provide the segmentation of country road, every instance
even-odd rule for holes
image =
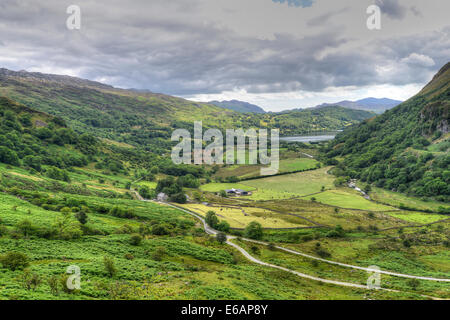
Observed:
[[[325,283],[343,286],[368,289],[367,286],[358,284],[326,279],[316,277],[301,273],[297,271],[264,262],[252,256],[244,249],[230,240],[236,239],[236,237],[227,235],[227,244],[235,248],[243,254],[249,261],[265,266],[285,271],[296,275],[300,277]],[[275,248],[293,254],[302,256],[310,259],[319,261],[334,265],[360,270],[373,273],[373,269],[338,262],[324,259],[313,256],[290,249],[279,246],[275,246]],[[206,233],[212,235],[216,235],[218,232],[207,225],[205,219],[195,213],[175,205],[168,203],[159,203],[182,211],[192,216],[201,221],[202,224]],[[429,277],[417,276],[381,270],[378,273],[399,277],[421,280],[444,282],[450,282],[450,279],[445,279]],[[268,246],[269,244],[265,242],[253,240],[251,239],[241,238],[241,240]],[[137,198],[142,201],[152,201],[150,200],[146,200],[139,195],[134,189],[133,191]],[[396,291],[391,289],[381,288],[381,289],[389,291]]]

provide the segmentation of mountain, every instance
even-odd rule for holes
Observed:
[[[208,104],[212,104],[223,108],[232,110],[243,113],[265,113],[264,109],[256,105],[251,104],[243,101],[235,100],[232,100],[228,101],[212,101]]]
[[[347,100],[335,103],[325,103],[317,106],[314,108],[320,108],[328,106],[339,106],[352,109],[371,111],[380,114],[399,105],[403,101],[394,100],[386,98],[379,99],[377,98],[366,98],[361,100],[353,101],[349,101]]]
[[[22,71],[17,72],[4,69],[0,69],[0,95],[10,98],[22,104],[34,109],[63,118],[75,130],[79,132],[88,132],[100,137],[128,143],[135,145],[151,145],[155,150],[168,147],[171,133],[174,128],[192,126],[194,121],[202,119],[207,126],[219,125],[227,126],[232,121],[234,112],[216,106],[194,102],[183,99],[162,94],[119,89],[100,83],[74,77],[54,75]]]
[[[173,130],[177,128],[193,129],[194,121],[203,121],[203,128],[218,128],[223,130],[233,128],[279,128],[281,135],[295,135],[312,132],[338,130],[358,123],[375,115],[370,112],[340,108],[324,108],[320,110],[301,110],[278,113],[242,113],[205,103],[200,103],[162,94],[143,91],[119,89],[105,84],[73,77],[22,71],[12,71],[0,68],[0,96],[4,96],[33,109],[64,119],[71,128],[78,133],[88,133],[100,138],[111,140],[143,148],[158,154],[166,154],[173,144],[170,140]]]
[[[338,175],[349,178],[354,178],[387,189],[425,197],[429,197],[448,202],[450,198],[450,156],[448,150],[450,110],[450,63],[447,63],[423,90],[407,101],[375,118],[367,120],[341,134],[331,143],[327,150],[327,158],[345,157],[334,172]]]

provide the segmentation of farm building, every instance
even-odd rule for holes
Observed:
[[[229,189],[224,191],[229,195],[243,196],[247,196],[252,195],[252,192],[247,191],[240,189],[236,189],[232,188],[234,189]]]

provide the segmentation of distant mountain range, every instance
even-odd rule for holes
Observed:
[[[212,101],[208,103],[219,107],[239,112],[244,113],[265,113],[265,111],[260,107],[256,105],[248,103],[243,101],[235,100],[232,100],[228,101]]]
[[[339,106],[352,109],[370,111],[380,114],[388,110],[393,108],[402,103],[402,101],[395,100],[387,98],[380,98],[382,99],[374,98],[366,98],[361,100],[353,101],[349,101],[347,100],[335,103],[325,103],[317,106],[314,108],[319,108],[331,106]]]

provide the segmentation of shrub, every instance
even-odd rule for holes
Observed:
[[[8,252],[0,257],[0,262],[4,268],[5,268],[9,269],[13,271],[17,270],[21,270],[29,266],[29,258],[25,254],[18,252]]]
[[[156,235],[161,236],[170,234],[170,232],[168,228],[165,224],[157,224],[153,226],[152,225],[152,230],[151,230],[153,235]]]
[[[42,280],[38,274],[32,272],[28,269],[25,269],[19,279],[23,286],[26,290],[31,290],[35,291],[37,288],[42,282]]]
[[[130,241],[131,245],[135,246],[139,246],[142,242],[143,239],[141,235],[137,234],[133,234],[130,239]]]
[[[115,276],[117,272],[114,261],[110,257],[106,257],[106,255],[103,259],[104,266],[107,273],[110,278],[111,276],[111,278]]]
[[[217,233],[216,237],[217,241],[221,244],[223,244],[227,241],[227,237],[225,233],[221,232]]]
[[[185,204],[187,202],[187,198],[185,194],[181,192],[179,193],[177,193],[170,196],[169,200],[173,202],[181,204]]]
[[[162,259],[166,253],[166,251],[164,247],[158,247],[154,253],[153,252],[152,258],[156,261],[161,261]]]
[[[53,275],[47,281],[48,286],[49,284],[51,294],[56,296],[57,295],[59,294],[59,280],[57,276]]]
[[[226,233],[230,231],[230,227],[229,223],[225,221],[221,221],[221,222],[217,224],[216,229],[219,231],[224,232]]]
[[[86,224],[88,220],[88,217],[86,213],[87,212],[81,211],[75,214],[75,218],[80,222],[80,224],[84,225]]]

